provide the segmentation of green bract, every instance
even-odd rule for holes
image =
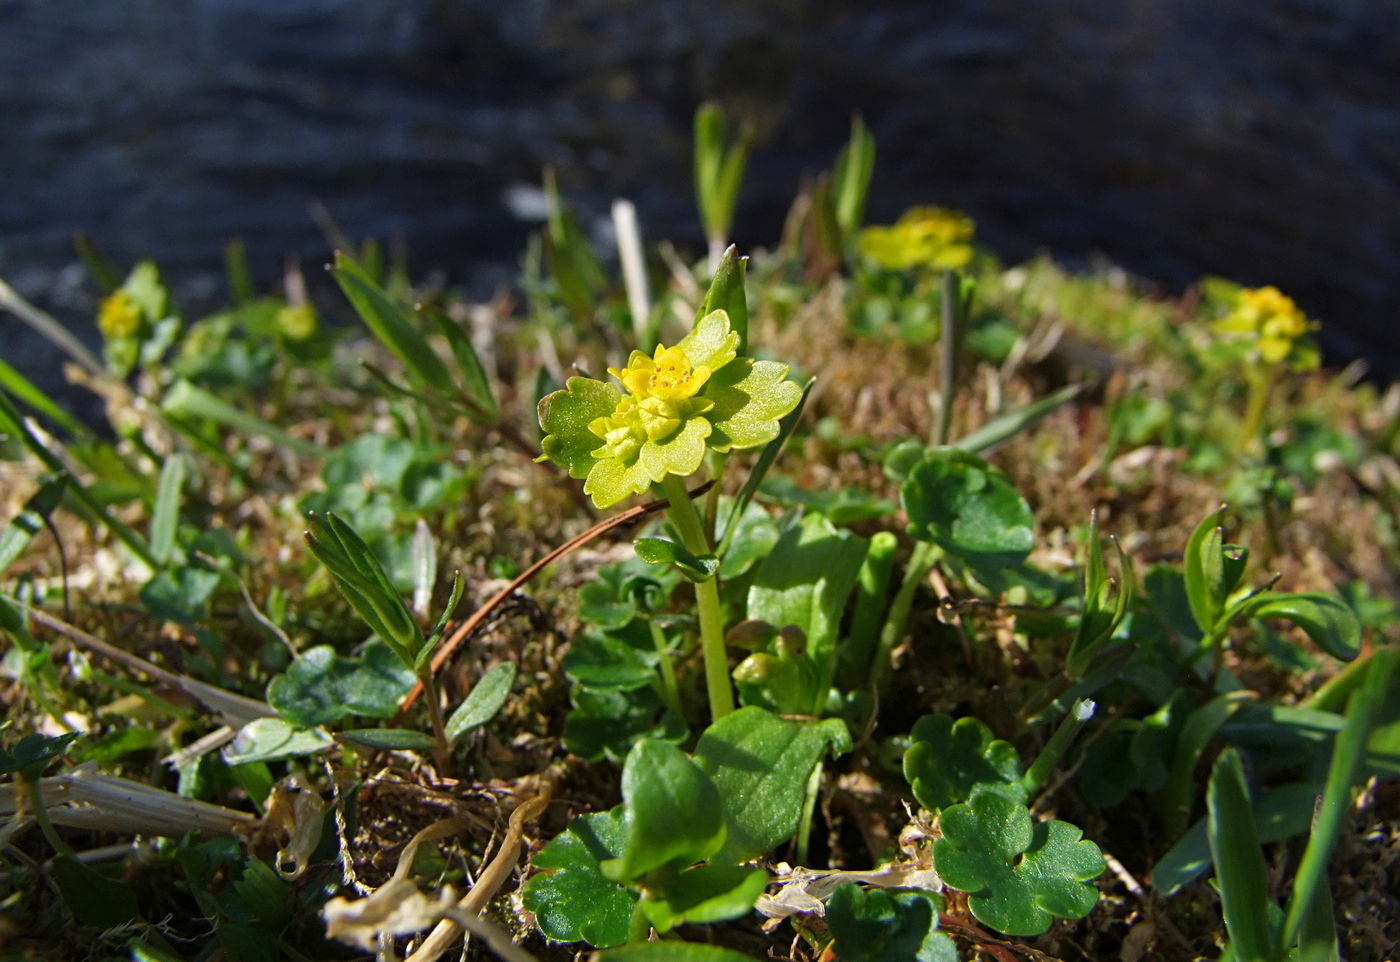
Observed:
[[[539,405],[539,420],[544,432],[541,460],[551,460],[567,469],[572,477],[586,479],[585,489],[598,507],[611,506],[631,494],[641,493],[670,474],[686,476],[699,469],[707,448],[721,452],[762,446],[778,436],[779,420],[798,404],[802,389],[787,379],[788,365],[738,356],[739,333],[732,331],[726,310],[714,310],[700,319],[693,330],[674,347],[659,346],[652,357],[634,350],[625,369],[608,369],[625,388],[584,377],[569,378],[566,388],[544,397]]]

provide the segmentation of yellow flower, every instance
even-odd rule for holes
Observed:
[[[923,266],[939,269],[956,269],[966,266],[972,258],[971,240],[974,232],[974,221],[959,212],[932,206],[910,208],[893,226],[873,226],[862,231],[857,242],[861,252],[887,269],[897,270]]]
[[[623,421],[627,421],[629,431],[639,432],[642,440],[661,441],[673,435],[686,418],[706,412],[713,406],[713,401],[695,396],[709,379],[712,370],[706,365],[692,366],[690,359],[679,346],[667,348],[659,344],[652,358],[640,351],[633,351],[625,369],[609,368],[609,372],[625,386],[631,395],[620,402],[612,418],[601,418],[590,424],[590,430],[607,440],[610,432],[620,431]]]
[[[140,333],[143,322],[143,314],[139,304],[127,291],[119,289],[104,299],[100,304],[97,317],[97,326],[105,338],[109,340],[132,339]]]
[[[309,303],[283,305],[277,312],[275,319],[276,327],[286,339],[295,342],[305,341],[315,335],[318,324],[318,316],[314,306]]]
[[[703,365],[692,368],[690,360],[679,347],[667,348],[659,344],[652,358],[639,351],[633,351],[625,369],[609,368],[609,373],[618,379],[637,399],[654,398],[666,401],[676,401],[692,398],[710,377],[710,369]]]
[[[1271,285],[1259,288],[1242,289],[1231,312],[1214,325],[1217,332],[1245,340],[1254,339],[1261,360],[1269,364],[1276,364],[1292,358],[1295,368],[1315,367],[1318,361],[1316,349],[1310,342],[1309,333],[1317,328],[1317,324],[1309,321],[1293,300]]]

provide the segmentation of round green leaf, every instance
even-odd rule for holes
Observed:
[[[622,785],[627,826],[626,840],[622,855],[603,864],[604,874],[618,881],[631,881],[664,866],[684,867],[709,858],[725,843],[726,829],[720,795],[707,775],[673,744],[655,739],[644,739],[631,748],[624,766]]]
[[[761,869],[738,866],[711,866],[707,865],[684,871],[656,889],[642,901],[642,907],[658,932],[665,933],[682,923],[707,924],[737,918],[748,913],[764,890],[768,880],[768,873]]]
[[[715,310],[700,318],[691,332],[675,345],[682,350],[693,367],[706,366],[714,373],[736,358],[740,339],[739,333],[731,331],[730,318],[725,310]]]
[[[759,447],[778,437],[781,418],[794,409],[802,398],[802,389],[787,377],[789,366],[778,362],[739,358],[712,375],[702,394],[715,403],[706,416],[715,429],[709,445],[719,452]]]
[[[910,521],[909,533],[918,539],[932,541],[975,568],[993,570],[1021,565],[1033,547],[1032,515],[1029,506],[1014,489],[1004,474],[973,454],[947,447],[932,450],[915,466],[901,488],[901,501]]]
[[[415,676],[388,647],[380,643],[368,646],[362,659],[341,657],[329,646],[318,646],[307,651],[291,664],[284,674],[272,679],[267,688],[268,702],[286,722],[305,728],[332,723],[349,714],[383,717],[391,717],[415,680]]]
[[[562,942],[585,941],[597,948],[619,945],[626,940],[637,896],[602,875],[600,863],[621,855],[625,834],[621,808],[605,813],[591,814],[572,819],[564,832],[557,836],[535,855],[530,865],[540,871],[525,883],[522,893],[524,907],[535,915],[538,927],[550,939]]]
[[[1014,747],[1008,742],[994,739],[991,730],[978,719],[969,717],[954,721],[950,716],[939,714],[922,716],[911,731],[911,743],[904,756],[903,769],[918,802],[931,812],[937,812],[968,799],[978,784],[994,785],[1020,803],[1025,801],[1025,791],[1020,784],[1021,764]]]
[[[538,413],[540,424],[546,435],[542,442],[543,457],[565,467],[572,478],[581,479],[588,477],[596,462],[591,452],[600,447],[602,440],[587,427],[596,419],[612,415],[622,396],[619,390],[609,383],[583,377],[570,377],[565,389],[548,395],[540,401]]]
[[[851,881],[837,886],[828,899],[826,917],[830,930],[835,938],[835,947],[843,962],[957,962],[957,950],[951,939],[937,930],[941,899],[933,893],[920,890],[896,891],[873,888],[866,890]]]
[[[805,725],[752,706],[732,712],[708,728],[697,745],[694,759],[718,791],[728,828],[728,837],[714,862],[734,864],[766,853],[793,835],[800,819],[807,778],[830,746],[837,754],[850,749],[850,735],[839,718]]]
[[[1103,872],[1104,862],[1098,846],[1083,839],[1079,828],[1061,821],[1034,822],[1025,806],[994,788],[979,785],[968,802],[945,809],[939,819],[943,835],[934,845],[935,868],[946,885],[969,894],[969,907],[977,919],[1010,936],[1033,936],[1046,932],[1055,917],[1081,918],[1094,908],[1099,894],[1090,881]]]

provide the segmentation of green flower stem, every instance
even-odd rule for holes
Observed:
[[[667,705],[680,719],[684,718],[674,666],[664,633],[654,620],[649,619],[648,624],[658,656],[663,690],[662,695]]]
[[[27,778],[20,774],[19,779],[22,783],[31,813],[45,838],[58,856],[69,858],[75,857],[75,851],[62,839],[57,834],[49,818],[41,797],[39,778]]]
[[[945,269],[942,280],[942,321],[939,394],[940,406],[930,443],[935,447],[947,444],[950,432],[956,391],[957,363],[963,325],[961,315],[961,285],[957,272]]]
[[[644,910],[639,900],[635,906],[630,922],[626,944],[631,945],[643,944],[649,941],[651,926],[649,918]]]
[[[419,679],[423,689],[424,699],[427,703],[436,744],[433,750],[434,759],[440,775],[448,775],[450,764],[450,754],[442,710],[432,668],[425,664],[419,672]]]
[[[1028,795],[1033,795],[1045,782],[1080,730],[1093,716],[1095,705],[1093,701],[1083,698],[1074,704],[1069,714],[1062,722],[1020,780]]]
[[[1248,370],[1246,376],[1248,388],[1245,417],[1241,424],[1238,442],[1238,451],[1249,452],[1256,450],[1261,442],[1259,435],[1262,430],[1272,383],[1272,372],[1255,367]]]
[[[713,722],[732,712],[734,706],[724,639],[724,627],[717,578],[694,584],[705,666],[706,684]],[[708,555],[710,550],[700,518],[681,477],[668,473],[661,484],[669,503],[668,516],[676,528],[686,549],[697,556]]]
[[[721,481],[728,458],[728,453],[712,452],[708,452],[709,468],[709,476],[714,482],[705,496],[704,508],[704,529],[709,543],[713,544],[716,537]]]
[[[938,560],[941,551],[933,543],[921,541],[917,543],[908,563],[903,581],[891,605],[879,638],[879,643],[870,669],[871,686],[878,690],[888,669],[893,650],[903,636],[916,591]]]

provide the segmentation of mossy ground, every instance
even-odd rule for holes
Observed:
[[[1285,502],[1239,480],[1253,458],[1238,431],[1244,391],[1231,373],[1202,371],[1191,350],[1203,327],[1195,300],[1152,296],[1115,271],[1077,278],[1039,261],[1007,271],[983,265],[977,310],[1020,332],[1010,356],[965,356],[952,424],[955,437],[1071,381],[1085,381],[1087,392],[990,455],[1030,503],[1037,521],[1033,564],[1061,574],[1074,568],[1091,511],[1142,567],[1177,559],[1193,526],[1226,499],[1236,503],[1234,540],[1251,546],[1250,583],[1278,574],[1280,590],[1357,590],[1395,601],[1398,393],[1327,371],[1279,378],[1266,441],[1275,454],[1299,442],[1301,424],[1322,424],[1350,440],[1351,450],[1310,453]],[[463,815],[472,826],[424,868],[457,879],[478,872],[516,799],[550,783],[555,801],[527,835],[532,850],[557,833],[570,815],[617,803],[617,765],[580,762],[559,745],[570,689],[559,662],[578,626],[574,590],[631,549],[620,530],[562,559],[470,638],[444,676],[445,698],[454,705],[487,666],[508,659],[520,665],[515,691],[498,718],[464,745],[451,778],[407,757],[344,753],[299,766],[326,796],[334,779],[358,792],[358,827],[347,837],[356,879],[371,888],[386,881],[409,837],[437,819]],[[424,513],[440,551],[438,603],[453,569],[467,578],[465,613],[484,601],[509,576],[592,523],[569,479],[461,416],[421,423],[411,403],[383,396],[350,359],[393,363],[361,338],[346,334],[331,359],[299,369],[286,364],[274,400],[235,399],[292,433],[330,448],[367,432],[418,434],[443,447],[468,479],[457,500]],[[1005,738],[1018,734],[1017,709],[1058,666],[1069,638],[1028,643],[1015,607],[965,607],[956,618],[939,618],[940,596],[970,597],[970,589],[943,572],[920,593],[876,727],[857,739],[865,747],[829,765],[812,841],[813,865],[865,870],[894,852],[913,800],[901,776],[880,761],[879,744],[929,711],[976,715]],[[881,469],[880,454],[897,441],[931,436],[940,350],[925,338],[910,342],[895,327],[853,334],[847,280],[788,282],[777,272],[760,282],[750,342],[816,380],[802,429],[775,469],[806,489],[855,487],[897,501],[898,488]],[[222,586],[197,626],[157,621],[138,602],[141,573],[99,528],[61,511],[4,575],[6,588],[32,588],[50,612],[151,662],[258,698],[290,657],[281,642],[258,624],[237,591]],[[1161,900],[1146,879],[1170,844],[1141,798],[1104,810],[1089,803],[1068,776],[1038,803],[1038,812],[1072,821],[1114,858],[1094,914],[1032,940],[958,939],[964,957],[1183,960],[1215,956],[1223,935],[1217,897],[1205,881]],[[202,528],[227,531],[247,560],[241,572],[251,599],[285,598],[283,628],[296,649],[329,643],[348,653],[364,630],[304,549],[297,500],[321,486],[316,462],[227,431],[215,437],[240,472],[196,453],[201,472],[184,509]],[[13,680],[1,693],[12,733],[80,728],[98,739],[139,723],[157,732],[156,744],[105,761],[104,770],[170,788],[175,778],[159,759],[214,726],[190,699],[156,687],[182,710],[175,718],[96,676],[61,638],[47,634],[58,675],[53,691],[35,692]],[[1400,935],[1400,795],[1395,782],[1375,782],[1362,793],[1333,861],[1333,890],[1345,958],[1388,959]],[[94,959],[118,955],[134,931],[100,934],[68,927],[62,905],[36,868],[51,854],[36,831],[13,836],[0,879],[0,958]],[[210,929],[175,865],[147,846],[128,856],[121,871],[168,942],[193,959],[210,943]],[[535,322],[502,315],[495,320],[497,398],[517,432],[532,437],[534,374],[543,362]],[[1264,699],[1294,704],[1337,671],[1339,664],[1310,648],[1316,671],[1287,670],[1249,644],[1227,649],[1224,665]],[[683,934],[778,958],[815,959],[818,951],[785,923],[765,933],[755,920]],[[121,442],[136,465],[158,472],[153,456],[183,444],[140,404],[116,415],[142,436],[146,450]],[[0,462],[0,517],[12,518],[37,485],[40,469],[23,458]],[[508,883],[494,913],[542,959],[575,958],[575,948],[551,947],[530,931]],[[611,361],[591,334],[551,329],[556,354],[598,373]],[[311,914],[296,920],[284,938],[309,957],[350,958],[354,953],[322,941]],[[107,833],[63,832],[79,852],[127,840]],[[1379,617],[1367,626],[1367,645],[1396,644],[1397,622]],[[1118,421],[1129,404],[1158,404],[1157,420],[1125,427]],[[128,525],[144,530],[150,510],[139,500],[113,508]],[[1276,881],[1291,869],[1297,849],[1270,846]],[[218,800],[245,809],[248,801],[232,788]],[[1027,758],[1041,735],[1017,741]],[[698,656],[680,669],[698,677]]]

